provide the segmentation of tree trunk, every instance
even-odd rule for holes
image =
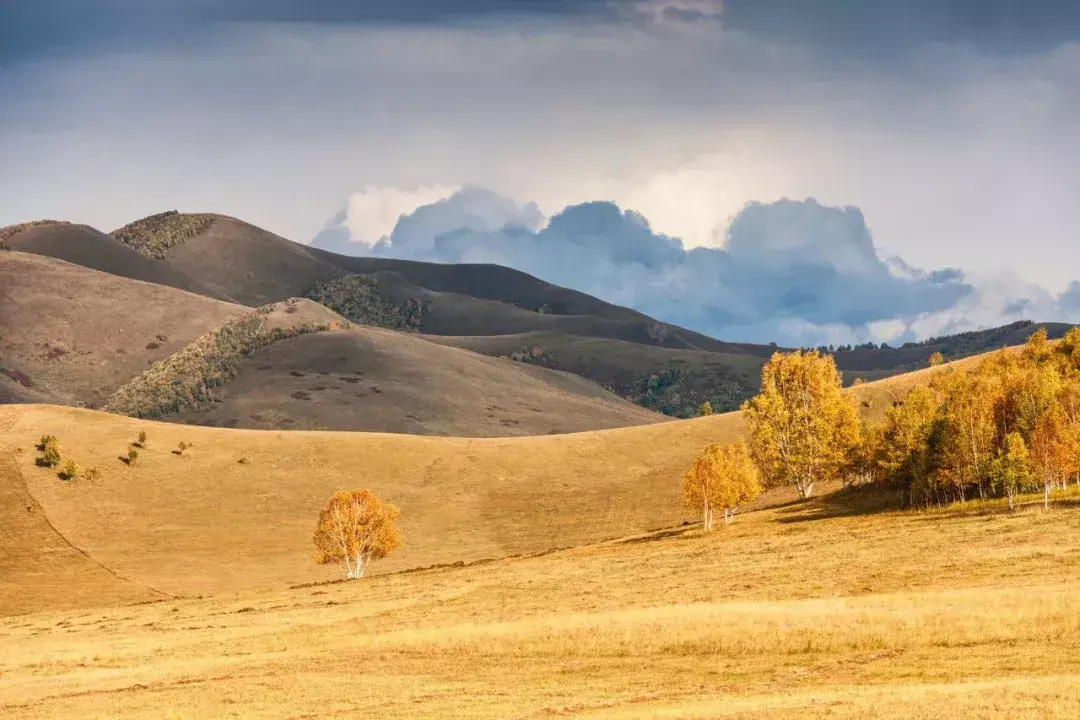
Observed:
[[[1051,485],[1050,483],[1044,483],[1044,510],[1049,510],[1049,496]]]
[[[1008,507],[1010,510],[1014,510],[1014,494],[1012,490],[1007,490]]]
[[[708,503],[705,503],[703,510],[703,528],[705,532],[710,532],[712,529],[712,510]]]
[[[980,500],[985,500],[985,495],[982,480],[980,479],[978,486],[980,498]],[[1011,503],[1010,506],[1011,508]]]

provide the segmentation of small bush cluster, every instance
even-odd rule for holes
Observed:
[[[40,454],[37,463],[39,466],[53,468],[59,465],[62,459],[58,439],[52,435],[43,435],[37,447]]]
[[[334,325],[327,323],[305,325],[288,329],[267,327],[266,317],[272,312],[274,304],[260,308],[200,337],[170,357],[156,363],[111,396],[104,408],[108,412],[142,418],[157,418],[192,409],[224,398],[223,386],[237,375],[243,358],[258,349],[277,341],[309,333],[334,329]]]
[[[549,367],[554,366],[554,357],[546,352],[542,346],[524,346],[520,350],[512,352],[508,357],[512,360],[528,364],[537,364]]]
[[[422,326],[424,317],[430,310],[430,301],[426,298],[411,298],[403,302],[396,302],[380,294],[376,278],[366,275],[349,275],[319,283],[309,290],[304,296],[357,323],[401,331],[418,332]]]
[[[137,220],[110,233],[110,237],[123,243],[149,257],[161,259],[166,257],[170,249],[206,231],[219,216],[211,214],[181,214],[174,209]]]
[[[42,436],[37,446],[40,455],[35,462],[39,467],[54,468],[61,467],[58,475],[62,480],[73,481],[81,476],[88,480],[96,480],[101,476],[97,468],[91,468],[84,471],[74,459],[63,460],[57,436],[47,434]]]

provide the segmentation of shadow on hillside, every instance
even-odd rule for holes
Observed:
[[[1030,512],[1044,512],[1042,494],[1021,497],[1014,510],[1009,509],[1005,499],[997,498],[982,500],[975,499],[937,507],[930,507],[919,513],[916,522],[934,522],[945,519],[984,517],[1011,517]],[[1052,513],[1056,510],[1064,510],[1080,508],[1080,496],[1070,495],[1064,497],[1051,495],[1048,512]]]
[[[682,526],[653,532],[645,535],[634,536],[616,541],[616,544],[637,544],[662,540],[684,535],[692,529],[700,527],[700,523],[692,523],[686,522]]]
[[[834,518],[858,516],[903,509],[902,499],[898,493],[885,490],[878,487],[865,486],[842,489],[807,500],[797,500],[776,506],[779,516],[777,522],[787,524]]]

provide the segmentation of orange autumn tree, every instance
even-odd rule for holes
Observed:
[[[314,559],[317,564],[339,563],[346,579],[361,578],[370,562],[386,557],[401,544],[395,523],[400,511],[393,505],[384,503],[368,489],[334,493],[322,511],[313,539],[316,548]]]
[[[712,531],[714,510],[720,509],[724,510],[725,523],[731,523],[739,506],[756,498],[761,491],[758,473],[745,442],[740,440],[735,443],[723,446],[712,444],[708,445],[702,454],[695,459],[691,468],[684,477],[683,484],[684,505],[690,510],[702,513],[704,531]]]
[[[832,357],[814,351],[789,353],[775,353],[762,369],[761,392],[743,405],[743,411],[749,426],[753,456],[769,487],[793,485],[801,498],[810,498],[816,483],[838,477],[847,461],[851,450],[860,440],[858,416],[854,398],[842,388],[842,377]]]

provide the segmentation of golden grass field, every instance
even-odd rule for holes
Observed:
[[[0,619],[0,715],[5,717],[304,718],[345,717],[414,718],[788,718],[1076,718],[1080,712],[1080,608],[1078,510],[1064,501],[1045,513],[1035,504],[1011,514],[996,506],[921,513],[855,514],[841,495],[749,513],[709,537],[687,528],[530,557],[317,586]]]
[[[72,408],[0,406],[0,520],[7,531],[0,555],[0,717],[320,718],[324,717],[435,718],[1074,718],[1080,715],[1080,499],[1069,493],[1044,512],[1036,498],[1013,514],[996,502],[925,512],[880,511],[880,499],[857,493],[828,494],[798,505],[775,493],[711,536],[682,524],[678,478],[703,443],[733,438],[743,430],[738,414],[573,435],[503,439],[434,438],[370,434],[234,431],[150,423]],[[367,486],[402,508],[403,547],[363,581],[295,586],[337,576],[337,570],[312,566],[310,536],[319,508],[333,489]],[[104,469],[99,481],[66,483],[33,464],[33,443],[45,431],[58,435],[63,453]],[[928,372],[856,388],[866,413],[876,414]],[[133,468],[115,459],[142,428],[149,432],[148,448]],[[421,565],[457,562],[469,565],[387,574]],[[195,445],[183,458],[169,452],[182,437]]]

